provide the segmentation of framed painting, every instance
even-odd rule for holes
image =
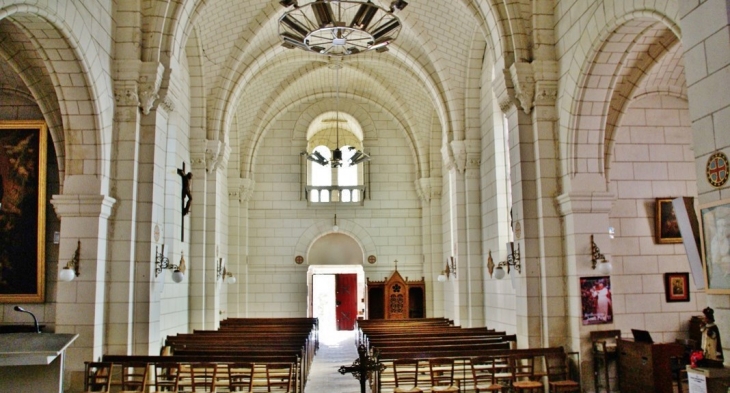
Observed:
[[[703,239],[702,246],[703,265],[707,287],[707,293],[714,294],[730,294],[730,199],[726,199],[700,206]]]
[[[657,198],[655,204],[655,237],[656,243],[661,244],[682,243],[682,239],[677,219],[672,202],[672,198]]]
[[[667,302],[687,302],[690,300],[689,283],[689,273],[664,273],[665,296]]]
[[[45,277],[45,229],[47,129],[45,123],[36,121],[0,122],[0,303],[39,303],[44,301]]]
[[[601,276],[599,277],[581,277],[580,282],[582,314],[582,325],[588,325],[613,323],[612,302],[610,276]]]

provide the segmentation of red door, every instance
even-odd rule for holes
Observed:
[[[357,316],[357,274],[336,274],[336,308],[337,330],[353,330]]]

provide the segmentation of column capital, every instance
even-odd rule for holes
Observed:
[[[524,62],[515,62],[510,67],[510,75],[514,86],[515,96],[523,110],[526,114],[530,114],[533,105],[533,101],[535,90],[535,77],[532,64]]]
[[[252,196],[255,186],[255,180],[246,178],[240,178],[240,193],[241,191],[240,201],[244,202],[248,202]]]
[[[117,105],[124,106],[138,106],[145,115],[149,114],[156,101],[159,97],[158,94],[162,81],[165,69],[163,64],[158,62],[144,62],[137,60],[122,60],[115,62],[115,82],[115,98]]]
[[[62,219],[68,217],[98,217],[106,219],[111,215],[112,208],[116,201],[114,198],[103,195],[53,195],[51,202],[58,217]]]
[[[616,198],[615,193],[609,192],[572,192],[560,195],[556,198],[561,216],[566,216],[571,214],[590,213],[605,214],[609,213]]]

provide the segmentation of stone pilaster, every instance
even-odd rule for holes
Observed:
[[[104,301],[98,301],[105,298],[108,282],[111,278],[108,274],[107,252],[108,220],[116,200],[110,197],[102,195],[80,195],[66,194],[52,196],[51,203],[61,221],[61,237],[58,255],[73,255],[79,242],[81,243],[79,261],[81,274],[71,282],[59,282],[56,307],[56,333],[75,333],[81,336],[67,352],[68,365],[83,365],[84,361],[98,358],[103,354],[105,343],[105,313],[109,312]],[[70,370],[77,372],[82,370]]]

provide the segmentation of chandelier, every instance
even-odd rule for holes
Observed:
[[[343,164],[343,154],[339,146],[339,134],[340,116],[339,106],[340,98],[339,73],[341,67],[336,67],[336,110],[335,131],[336,135],[335,150],[332,151],[332,157],[330,161],[317,151],[313,151],[313,154],[302,153],[309,160],[323,166],[330,164],[332,168],[340,168]],[[367,154],[351,146],[347,147],[351,151],[356,150],[349,159],[348,162],[349,166],[353,166],[363,162],[370,161],[371,157]]]
[[[373,50],[383,52],[388,50],[387,46],[398,37],[401,27],[400,20],[395,16],[396,12],[405,8],[408,3],[403,0],[392,1],[389,11],[374,4],[370,0],[366,2],[353,0],[316,0],[299,7],[298,0],[280,0],[279,3],[286,8],[293,7],[279,19],[279,34],[283,41],[283,46],[290,49],[297,48],[310,52],[332,56],[345,56]]]

